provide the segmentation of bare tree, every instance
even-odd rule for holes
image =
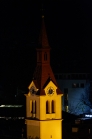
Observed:
[[[75,105],[74,105],[71,103],[69,103],[69,113],[73,114],[78,115],[85,112],[85,108],[84,104],[80,101]]]
[[[92,108],[92,104],[89,97],[90,97],[90,86],[91,85],[87,84],[84,90],[84,93],[81,94],[81,96],[80,100],[82,104],[88,106],[91,110]]]
[[[72,104],[74,103],[69,102],[69,113],[77,115],[88,112],[90,112],[90,109],[92,109],[92,103],[91,103],[89,98],[90,94],[90,86],[88,82],[84,89],[84,92],[80,95],[80,99],[79,99],[77,104],[75,105]]]

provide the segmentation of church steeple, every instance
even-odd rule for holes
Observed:
[[[50,47],[48,41],[45,25],[44,18],[42,15],[42,24],[40,33],[39,38],[37,50],[37,65],[33,75],[33,79],[30,84],[28,88],[29,90],[28,94],[24,95],[26,96],[26,118],[25,122],[26,124],[27,138],[33,137],[31,138],[35,139],[37,138],[40,139],[51,139],[49,138],[58,139],[62,139],[62,112],[61,114],[62,108],[62,101],[61,96],[62,98],[62,93],[58,87],[57,83],[50,65]],[[48,131],[47,129],[48,127]],[[58,129],[58,133],[57,131]]]
[[[42,24],[40,33],[39,38],[38,45],[39,43],[37,50],[37,65],[33,75],[33,80],[38,88],[39,88],[39,90],[37,94],[40,95],[45,95],[44,87],[45,87],[50,80],[57,86],[58,86],[52,70],[50,64],[50,47],[49,45],[46,31],[44,19],[44,16],[42,16]],[[57,94],[61,94],[61,92],[58,88],[57,90]]]

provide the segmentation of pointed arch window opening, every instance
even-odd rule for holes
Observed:
[[[33,113],[33,100],[32,103],[32,109],[31,113]]]
[[[52,99],[51,106],[52,113],[55,113],[55,101],[53,100]]]
[[[36,101],[32,101],[32,109],[31,113],[34,114],[36,114]]]
[[[53,99],[52,101],[48,102],[50,101],[46,101],[46,114],[55,113],[55,101]],[[50,104],[49,105],[49,103],[50,103]]]
[[[46,101],[46,114],[50,113],[49,112],[49,103],[50,102]]]
[[[33,108],[32,100],[30,100],[30,111],[31,115],[30,115],[32,118],[32,106]]]
[[[41,61],[41,52],[39,52],[38,57],[39,61]]]
[[[35,115],[36,113],[36,100],[35,102]]]
[[[47,52],[45,52],[44,55],[44,61],[47,61]]]

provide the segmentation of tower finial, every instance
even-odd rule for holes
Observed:
[[[44,19],[44,6],[42,1],[41,10],[40,8],[41,11],[42,23],[40,32],[39,37],[38,44],[38,48],[50,48],[47,35],[45,24]]]
[[[41,11],[42,13],[42,18],[44,18],[44,4],[42,3]]]

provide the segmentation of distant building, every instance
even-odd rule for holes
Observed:
[[[88,73],[58,73],[57,75],[56,73],[56,78],[59,86],[63,93],[64,93],[63,100],[63,110],[67,112],[72,113],[77,115],[85,113],[90,112],[91,106],[91,104],[89,100],[90,90],[90,74]]]

